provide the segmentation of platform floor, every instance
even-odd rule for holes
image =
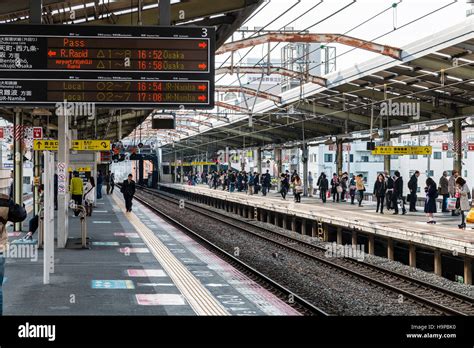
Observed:
[[[256,195],[249,195],[244,192],[228,192],[221,189],[214,190],[203,184],[195,186],[176,184],[161,184],[172,188],[189,191],[224,199],[283,213],[294,214],[302,217],[315,219],[321,217],[327,222],[347,225],[347,227],[355,227],[359,230],[426,245],[456,251],[463,254],[474,255],[474,224],[468,224],[466,230],[460,230],[457,225],[461,223],[461,216],[451,216],[451,213],[435,213],[435,219],[437,223],[433,225],[427,224],[427,218],[422,207],[418,206],[416,212],[408,212],[409,204],[405,205],[407,211],[407,215],[392,215],[393,211],[387,211],[384,207],[384,214],[376,213],[376,201],[364,201],[361,208],[357,204],[353,205],[349,202],[333,202],[331,197],[325,204],[318,198],[302,197],[301,203],[295,203],[292,193],[287,195],[286,200],[282,199],[281,195],[273,190],[265,197],[260,193]]]
[[[91,249],[55,249],[55,272],[51,276],[51,284],[43,286],[43,273],[42,250],[38,252],[36,261],[33,253],[27,258],[8,257],[6,264],[4,287],[4,315],[11,315],[298,315],[296,311],[257,284],[144,207],[135,201],[133,213],[126,213],[120,193],[101,199],[87,224],[91,241]],[[70,237],[79,237],[79,218],[69,217]],[[10,242],[21,237],[16,233],[10,232]]]

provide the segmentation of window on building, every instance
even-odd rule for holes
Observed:
[[[464,157],[462,158],[467,159],[468,157],[468,152],[466,151],[464,151]]]
[[[333,162],[333,154],[324,154],[324,162],[329,163]]]
[[[447,156],[445,157],[449,158],[453,158],[453,151],[448,150],[447,152]]]
[[[433,154],[433,158],[436,159],[442,159],[442,153],[440,152],[434,152]]]
[[[418,159],[418,155],[410,155],[410,159]]]
[[[428,155],[423,155],[423,158],[428,158]]]
[[[428,177],[433,177],[434,176],[434,172],[435,171],[431,170],[429,171],[428,172]]]
[[[354,155],[352,154],[350,154],[350,162],[354,162]]]
[[[369,162],[369,156],[361,156],[361,162]]]
[[[390,158],[393,159],[397,159],[400,157],[397,155],[391,155]]]
[[[467,170],[464,170],[464,177],[467,178],[468,176]]]
[[[23,184],[29,185],[30,183],[30,177],[28,176],[24,177],[23,178]]]

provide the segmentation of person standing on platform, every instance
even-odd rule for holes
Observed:
[[[107,174],[105,176],[106,190],[106,194],[109,195],[110,195],[110,175],[107,171]]]
[[[295,201],[296,203],[300,203],[301,201],[301,195],[303,191],[303,185],[301,179],[298,174],[294,177],[295,193]]]
[[[311,170],[310,172],[309,170],[308,175],[308,197],[313,197],[314,188],[313,183],[314,181]]]
[[[73,173],[73,178],[71,179],[70,186],[71,197],[74,201],[77,206],[82,205],[83,189],[83,180],[79,177],[79,173],[75,170]],[[74,216],[78,216],[80,211],[79,209],[75,209],[74,212]]]
[[[340,187],[340,182],[339,178],[336,173],[333,173],[333,176],[331,180],[331,191],[333,198],[333,202],[336,202],[336,196],[337,198],[337,202],[339,202],[339,196],[340,196],[338,187]]]
[[[286,196],[288,192],[289,187],[289,183],[288,176],[285,174],[281,174],[280,183],[280,188],[281,186],[280,193],[282,197],[282,198],[286,200]]]
[[[135,193],[135,182],[136,181],[132,180],[133,176],[132,174],[129,174],[127,179],[123,181],[121,191],[124,197],[127,212],[131,212],[132,210],[132,203],[133,197]]]
[[[320,199],[322,199],[322,195],[320,190],[319,189],[320,185],[321,187],[321,181],[323,177],[323,173],[324,175],[323,171],[322,174],[321,172],[318,178],[316,186],[318,187]]]
[[[253,195],[254,185],[254,174],[256,174],[251,172],[249,173],[248,186],[248,195]]]
[[[456,193],[456,180],[459,175],[458,171],[457,170],[453,170],[451,175],[448,181],[448,191],[451,198],[457,198],[455,197]],[[456,216],[459,215],[456,210],[452,210],[452,216]],[[456,207],[459,206],[458,201],[456,204]]]
[[[436,224],[433,214],[436,213],[436,199],[438,196],[438,191],[437,186],[433,179],[429,177],[426,181],[426,186],[424,190],[425,190],[426,196],[425,202],[424,211],[427,215],[428,219],[427,223],[430,224]]]
[[[258,194],[260,187],[260,174],[255,172],[254,173],[254,194]]]
[[[364,195],[365,187],[362,174],[359,174],[356,178],[356,189],[358,193],[358,202],[359,207],[362,207],[362,203]]]
[[[115,177],[114,173],[111,173],[110,176],[110,187],[111,189],[110,194],[113,194],[115,183]]]
[[[97,177],[97,199],[102,199],[102,193],[103,177],[101,172],[99,169]]]
[[[320,195],[323,203],[326,203],[327,195],[329,184],[328,180],[325,173],[322,173],[320,177],[319,184]]]
[[[439,194],[443,196],[442,205],[442,212],[449,212],[447,209],[447,200],[449,197],[449,182],[447,176],[448,176],[447,171],[443,171],[443,173],[439,181]]]
[[[386,207],[389,212],[392,208],[392,197],[393,193],[394,181],[392,177],[390,176],[388,171],[385,171],[384,173],[387,186],[386,197]]]
[[[461,217],[461,224],[457,226],[461,229],[465,229],[466,228],[465,217],[465,212],[470,210],[469,200],[468,198],[469,192],[469,188],[466,182],[463,178],[458,176],[455,181],[456,187],[456,193],[455,195],[459,196],[459,206]]]
[[[340,181],[340,185],[342,189],[341,196],[341,202],[346,202],[346,196],[348,184],[348,173],[346,172],[344,172],[341,177]]]
[[[349,185],[349,192],[351,200],[351,205],[352,205],[356,204],[354,202],[357,189],[356,184],[356,177],[354,174],[350,180]]]
[[[402,214],[405,215],[406,213],[405,204],[405,200],[403,196],[403,179],[401,176],[399,171],[395,171],[394,176],[394,189],[392,197],[392,206],[395,210],[394,215],[399,214],[398,204],[398,200],[401,200]]]
[[[262,192],[263,196],[266,196],[267,192],[269,192],[271,187],[271,176],[269,172],[269,170],[268,169],[264,175],[263,174],[262,181]]]
[[[380,214],[383,214],[383,210],[385,197],[387,188],[387,183],[386,183],[384,174],[379,174],[376,181],[374,185],[374,191],[373,193],[377,200],[376,214],[377,213],[378,213],[380,207]]]
[[[417,193],[418,185],[418,178],[420,174],[420,173],[417,169],[408,182],[408,186],[410,193],[409,203],[410,203],[409,207],[409,211],[412,212],[416,212]]]
[[[88,178],[88,181],[85,186],[83,198],[85,203],[86,213],[87,217],[92,215],[92,207],[93,209],[94,199],[93,190],[95,186],[93,175]]]

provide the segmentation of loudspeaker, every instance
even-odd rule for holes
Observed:
[[[375,150],[375,142],[367,142],[367,150]]]

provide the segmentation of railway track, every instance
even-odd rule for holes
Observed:
[[[288,250],[331,267],[336,271],[344,273],[351,277],[360,279],[398,294],[400,299],[412,301],[432,310],[436,313],[444,315],[454,315],[465,316],[474,315],[474,299],[468,296],[454,292],[432,284],[395,272],[386,269],[379,266],[348,258],[329,258],[325,256],[327,249],[323,246],[313,244],[293,238],[285,234],[253,224],[250,220],[246,220],[239,216],[233,217],[223,213],[207,209],[196,203],[186,200],[186,209],[213,219],[246,233],[254,235],[276,245],[283,250]],[[163,193],[159,191],[145,188],[140,189],[144,193],[177,205],[180,199],[173,195]]]
[[[330,316],[325,311],[307,301],[294,293],[282,285],[266,276],[254,268],[245,263],[234,256],[200,235],[200,234],[185,226],[175,219],[157,208],[153,203],[136,194],[134,198],[147,207],[192,237],[215,254],[219,256],[235,268],[282,300],[303,315],[322,316]]]

